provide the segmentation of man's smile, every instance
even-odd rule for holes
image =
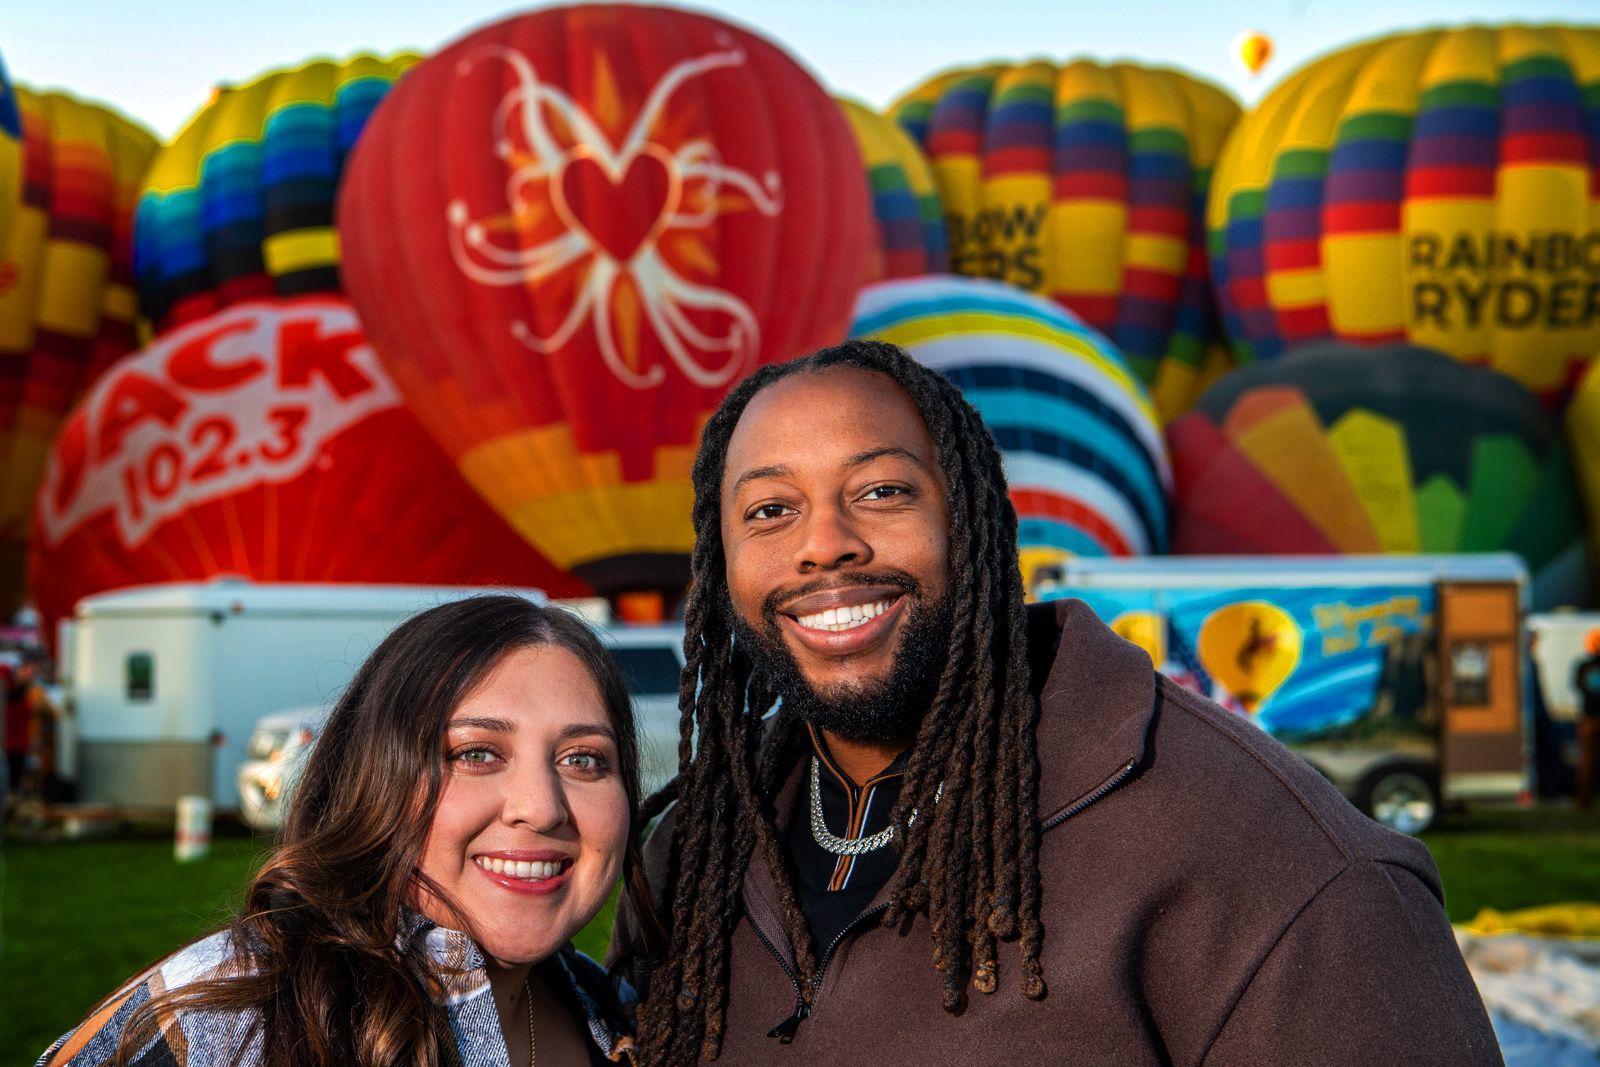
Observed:
[[[834,658],[857,655],[878,645],[891,634],[904,614],[907,597],[903,591],[886,592],[883,587],[853,586],[818,593],[798,599],[778,614],[784,628],[800,645],[813,654]]]

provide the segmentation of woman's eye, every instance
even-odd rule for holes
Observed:
[[[580,752],[567,754],[561,759],[560,763],[567,768],[587,774],[593,774],[602,772],[608,768],[607,762],[598,754]]]
[[[486,749],[468,749],[457,753],[456,760],[470,766],[486,766],[496,758],[494,753]]]

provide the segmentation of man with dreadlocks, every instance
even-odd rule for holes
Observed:
[[[1500,1064],[1496,1040],[1443,913],[1438,875],[1425,847],[1363,818],[1321,777],[1253,726],[1157,675],[1144,652],[1112,634],[1080,600],[1025,608],[1012,510],[997,446],[959,390],[891,345],[857,340],[794,362],[764,367],[735,388],[706,425],[693,471],[695,542],[686,612],[679,778],[651,806],[666,810],[645,851],[669,948],[639,979],[639,1056],[644,1065],[957,1063],[1170,1064]],[[627,944],[641,919],[624,908],[615,943]]]

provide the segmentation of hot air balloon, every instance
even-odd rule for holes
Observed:
[[[1274,49],[1272,39],[1260,31],[1243,31],[1234,38],[1230,48],[1231,58],[1243,71],[1252,77],[1256,77],[1271,59]]]
[[[1185,409],[1200,392],[1199,381],[1227,361],[1220,347],[1208,359],[1207,344],[1216,335],[1204,248],[1204,205],[1213,162],[1240,108],[1221,88],[1172,71],[1080,60],[1062,64],[1041,60],[958,70],[939,75],[891,105],[889,111],[929,153],[946,213],[952,269],[957,273],[998,279],[1057,300],[1113,341],[1148,383],[1165,418]]]
[[[1307,347],[1280,359],[1235,370],[1210,388],[1192,411],[1167,427],[1176,483],[1172,546],[1175,553],[1315,554],[1513,551],[1523,555],[1534,577],[1533,602],[1541,607],[1582,602],[1587,581],[1580,514],[1570,466],[1558,427],[1531,393],[1504,375],[1459,363],[1441,353],[1401,344],[1376,350],[1333,343]]]
[[[1600,168],[1600,104],[1600,29],[1512,25],[1407,33],[1355,45],[1314,62],[1291,75],[1241,122],[1217,165],[1208,216],[1214,277],[1228,332],[1241,360],[1270,359],[1300,344],[1328,338],[1375,346],[1406,340],[1509,373],[1555,406],[1600,346]]]
[[[271,72],[241,87],[219,86],[213,98],[157,157],[137,204],[136,269],[143,308],[159,331],[206,315],[240,299],[339,291],[339,242],[334,226],[335,194],[345,160],[375,106],[398,77],[420,57],[403,53],[387,59],[362,54],[342,62],[319,60],[294,69]]]
[[[1017,510],[1024,577],[1031,589],[1039,570],[1071,555],[1120,556],[1160,553],[1167,549],[1167,496],[1171,474],[1157,418],[1145,387],[1112,345],[1059,305],[995,282],[936,275],[920,279],[884,282],[861,290],[852,334],[893,342],[950,378],[979,410],[1004,454],[1012,502]]]
[[[1249,600],[1229,604],[1212,612],[1200,626],[1197,645],[1198,655],[1206,670],[1248,714],[1254,716],[1271,696],[1293,673],[1301,658],[1302,630],[1291,615],[1282,608],[1268,601]]]
[[[871,281],[946,272],[949,268],[943,213],[933,173],[922,150],[897,123],[853,100],[839,97],[838,102],[852,128],[865,163],[878,235],[877,249],[866,280]]]
[[[136,347],[137,300],[132,285],[132,211],[138,185],[158,145],[152,133],[103,106],[83,103],[61,92],[37,93],[18,86],[12,91],[22,131],[22,180],[16,196],[0,206],[11,227],[3,265],[0,269],[0,614],[9,615],[21,602],[32,507],[49,442],[63,416],[93,375]]]
[[[412,69],[375,113],[347,168],[339,209],[346,284],[386,365],[418,416],[475,487],[542,553],[607,595],[650,590],[681,596],[692,542],[690,467],[703,423],[731,385],[760,363],[787,359],[843,338],[856,290],[866,271],[873,223],[860,154],[841,109],[803,69],[770,42],[718,19],[673,9],[623,5],[576,5],[518,15],[475,32]]]
[[[399,392],[367,344],[353,310],[342,299],[313,296],[287,300],[245,301],[171,332],[109,370],[74,409],[54,443],[37,503],[31,573],[34,595],[47,623],[68,613],[83,595],[134,584],[235,574],[263,581],[332,581],[539,586],[556,596],[585,594],[583,584],[544,561],[488,509],[402,404]]]

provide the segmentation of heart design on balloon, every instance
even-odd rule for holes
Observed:
[[[649,144],[620,170],[609,166],[604,158],[579,146],[550,185],[551,204],[567,228],[582,231],[620,263],[629,263],[643,246],[653,243],[667,227],[681,197],[681,183],[673,171],[671,157],[657,145]]]
[[[605,366],[627,387],[653,389],[666,381],[667,363],[639,366],[632,355],[625,359],[615,323],[624,318],[653,333],[671,365],[698,388],[722,389],[758,360],[761,350],[760,326],[753,309],[735,293],[689,276],[660,247],[669,231],[688,237],[712,230],[722,212],[750,208],[772,218],[783,210],[783,186],[775,170],[758,177],[725,162],[713,138],[693,136],[670,148],[656,140],[678,125],[670,115],[674,93],[685,81],[747,62],[745,52],[724,37],[725,49],[674,64],[656,81],[619,142],[570,94],[542,80],[523,52],[497,45],[483,47],[455,67],[463,77],[484,57],[506,63],[515,74],[514,83],[494,113],[492,145],[513,170],[507,189],[510,212],[475,218],[464,199],[454,197],[447,206],[451,255],[460,270],[478,284],[546,289],[565,308],[558,326],[543,334],[521,319],[511,322],[511,334],[532,351],[546,356],[563,350],[588,323]],[[515,245],[497,236],[505,227],[483,219],[531,220]],[[644,314],[618,315],[614,303],[622,289],[632,290],[626,300]],[[704,252],[693,268],[699,269],[714,258]],[[536,231],[549,218],[560,224]]]

